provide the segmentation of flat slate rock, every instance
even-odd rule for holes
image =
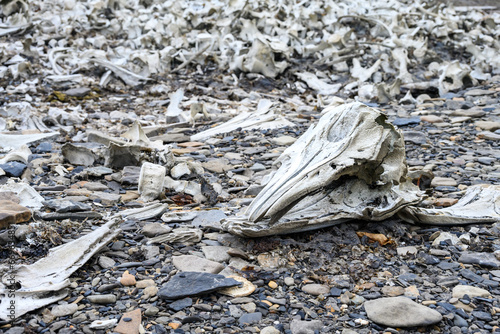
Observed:
[[[92,210],[92,206],[88,204],[80,202],[69,200],[54,199],[52,200],[44,201],[43,203],[45,206],[54,210],[61,213],[68,212],[84,211],[88,211]]]
[[[0,200],[0,228],[5,228],[12,224],[16,224],[29,221],[31,217],[31,211],[27,208],[21,205],[9,200]]]
[[[4,164],[0,164],[0,169],[1,169],[5,172],[7,176],[16,177],[20,177],[24,171],[27,167],[27,165],[23,163],[16,161],[11,161]]]
[[[435,310],[417,303],[406,297],[388,297],[386,298],[381,298],[365,302],[364,305],[368,318],[378,324],[391,327],[405,327],[428,326],[440,322],[442,319],[442,315]]]
[[[496,268],[500,268],[500,261],[496,259],[495,255],[491,253],[469,253],[463,252],[465,253],[462,253],[458,261],[465,264],[476,264],[480,266]]]
[[[163,299],[171,300],[208,293],[221,289],[236,286],[241,283],[231,278],[227,278],[222,275],[200,272],[181,272],[172,277],[158,292],[158,296]]]

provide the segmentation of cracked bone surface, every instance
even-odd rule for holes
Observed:
[[[352,103],[328,108],[317,124],[312,126],[291,146],[285,150],[275,163],[281,165],[267,185],[239,216],[228,218],[223,225],[225,229],[234,234],[251,237],[299,232],[336,224],[352,219],[379,221],[390,217],[404,207],[421,202],[421,191],[406,178],[407,168],[403,135],[386,121],[386,117],[380,112],[361,103]]]

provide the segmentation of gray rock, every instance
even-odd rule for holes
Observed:
[[[458,261],[465,264],[476,264],[482,266],[495,268],[499,268],[500,266],[500,261],[496,259],[495,255],[491,253],[469,253],[466,252],[462,253]]]
[[[4,333],[6,334],[21,334],[25,333],[25,331],[24,327],[13,327],[11,328]]]
[[[77,202],[69,200],[57,199],[52,200],[44,201],[43,204],[47,207],[56,211],[56,212],[63,213],[68,212],[87,211],[92,210],[92,207],[88,204],[83,203],[81,202]]]
[[[89,197],[93,200],[99,200],[101,204],[105,205],[106,206],[111,206],[117,204],[121,199],[121,195],[112,193],[108,193],[99,191],[94,191]]]
[[[116,261],[108,257],[104,256],[100,256],[98,260],[98,264],[104,269],[108,269],[114,267]]]
[[[261,329],[260,334],[280,334],[281,332],[279,330],[272,326],[268,326]]]
[[[56,317],[60,317],[74,314],[78,309],[78,305],[76,304],[64,304],[62,305],[57,305],[53,307],[51,311],[52,315]]]
[[[147,237],[152,237],[168,233],[172,231],[172,228],[166,225],[159,223],[147,223],[142,229],[142,234]]]
[[[452,293],[453,298],[461,298],[465,295],[467,295],[471,298],[476,297],[489,297],[491,294],[487,290],[480,288],[472,286],[462,285],[458,285],[453,288]]]
[[[244,312],[242,310],[239,306],[235,305],[229,305],[229,310],[230,316],[237,318],[242,316]]]
[[[427,136],[424,133],[416,131],[404,131],[403,134],[405,142],[410,142],[419,145],[426,144],[428,140]]]
[[[392,123],[393,125],[400,126],[405,126],[413,124],[419,124],[420,122],[420,117],[410,117],[406,118],[396,118]]]
[[[285,277],[284,280],[284,282],[287,286],[291,286],[295,285],[295,281],[294,281],[293,277],[287,276],[289,277]]]
[[[223,158],[219,158],[202,163],[202,166],[206,169],[211,172],[220,174],[230,170],[233,168],[229,163],[228,159]]]
[[[12,161],[2,164],[0,164],[0,168],[4,171],[7,176],[16,177],[20,177],[23,173],[27,166],[26,164],[16,161]]]
[[[160,250],[159,246],[156,246],[150,245],[148,246],[143,246],[143,248],[144,254],[146,259],[149,260],[153,259],[160,255]]]
[[[223,276],[204,272],[183,272],[175,275],[159,290],[158,295],[161,299],[171,300],[208,293],[224,288],[236,286],[240,284],[239,282],[231,278],[227,278]]]
[[[330,289],[328,286],[320,284],[307,284],[302,287],[302,291],[303,291],[309,294],[317,296],[320,295],[325,295],[329,293]]]
[[[229,248],[231,247],[223,246],[203,246],[202,249],[206,259],[220,263],[229,261],[231,257],[228,253]]]
[[[185,308],[192,306],[192,299],[188,297],[181,299],[171,303],[167,306],[171,309],[175,311],[179,311]]]
[[[255,313],[246,313],[242,315],[239,319],[239,324],[242,325],[246,325],[255,324],[260,322],[262,318],[262,313],[258,312],[253,312]]]
[[[122,173],[121,183],[125,185],[134,185],[138,184],[139,180],[141,167],[133,166],[127,166],[123,168]]]
[[[200,211],[192,222],[191,224],[196,227],[211,227],[220,231],[221,227],[220,221],[228,217],[223,211],[219,210],[209,210],[207,211]]]
[[[270,141],[274,144],[280,146],[288,146],[294,143],[297,139],[297,138],[291,136],[285,135],[286,136],[275,137],[277,138],[272,138]]]
[[[220,263],[201,258],[193,255],[183,255],[179,256],[173,256],[172,261],[173,265],[180,271],[189,271],[204,272],[209,273],[216,274],[223,270],[224,266]]]
[[[84,184],[83,183],[83,188],[87,189],[91,191],[105,191],[109,189],[107,186],[99,182],[88,182]]]
[[[111,294],[105,294],[103,295],[91,295],[86,298],[92,303],[99,304],[106,304],[115,303],[117,298],[115,295]]]
[[[68,96],[75,97],[80,97],[80,98],[84,97],[90,93],[91,91],[91,89],[86,87],[74,87],[76,88],[71,88],[63,92]]]
[[[102,166],[98,166],[96,167],[90,167],[85,169],[85,170],[89,176],[91,176],[100,177],[105,175],[109,175],[113,173],[113,169],[106,167]]]
[[[144,313],[147,316],[154,316],[159,313],[159,308],[155,306],[150,306],[152,307],[147,308]]]
[[[290,329],[292,333],[293,334],[314,334],[316,330],[317,331],[320,331],[323,327],[323,323],[319,320],[308,321],[304,321],[293,319],[290,325]]]
[[[417,303],[406,297],[389,297],[387,298],[381,298],[365,302],[364,305],[368,318],[378,324],[391,327],[405,327],[426,326],[434,324],[442,320],[442,315],[437,311]]]

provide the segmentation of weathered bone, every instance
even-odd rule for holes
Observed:
[[[349,219],[382,220],[391,216],[405,206],[418,203],[421,199],[421,192],[406,178],[407,168],[405,158],[404,140],[400,132],[386,122],[385,116],[379,112],[360,103],[353,103],[330,108],[316,125],[311,126],[306,133],[284,152],[277,161],[281,166],[272,179],[249,206],[243,216],[229,219],[223,225],[227,230],[238,235],[255,236],[289,233],[318,228],[342,222]]]
[[[459,225],[477,223],[494,223],[500,221],[500,186],[496,185],[477,185],[468,188],[463,197],[454,205],[447,208],[437,209],[410,207],[405,208],[398,213],[399,218],[411,223],[420,223],[432,225]]]
[[[387,122],[383,114],[360,103],[338,105],[325,108],[324,116],[280,156],[276,162],[282,164],[267,185],[244,211],[239,216],[228,218],[222,225],[223,229],[238,235],[253,237],[291,233],[319,228],[344,222],[353,219],[380,221],[397,214],[406,222],[436,225],[452,225],[500,222],[500,186],[479,187],[470,187],[462,198],[453,206],[441,209],[434,209],[415,207],[421,201],[422,193],[408,178],[403,135]]]
[[[69,291],[65,290],[69,285],[69,276],[89,260],[92,256],[121,232],[117,227],[119,220],[113,217],[109,222],[92,232],[75,240],[50,250],[47,256],[30,265],[19,265],[12,271],[9,267],[9,272],[3,275],[0,285],[0,320],[11,320],[28,312],[57,301],[65,297]],[[14,314],[10,313],[8,306],[12,299],[6,297],[12,293],[7,286],[13,285],[12,280],[19,283],[22,288],[15,290],[15,307]]]

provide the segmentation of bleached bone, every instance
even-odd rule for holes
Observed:
[[[420,223],[434,225],[457,225],[477,223],[494,223],[500,221],[500,186],[496,185],[491,185],[487,186],[481,185],[477,185],[468,188],[462,198],[455,204],[447,208],[439,209],[434,209],[414,207],[409,207],[405,208],[398,213],[399,218],[411,223]]]
[[[352,103],[329,108],[322,118],[281,155],[275,163],[282,164],[271,180],[240,217],[228,218],[222,227],[236,235],[255,236],[290,233],[318,228],[339,223],[351,219],[359,219],[379,221],[388,218],[404,207],[421,202],[421,191],[406,178],[407,170],[403,137],[399,131],[386,121],[386,117],[379,112],[360,103]]]
[[[396,60],[399,65],[399,73],[398,77],[401,81],[403,83],[409,83],[413,82],[413,80],[412,75],[408,72],[407,67],[408,61],[409,63],[408,57],[408,53],[406,49],[401,48],[397,48],[397,49],[392,50],[392,57]]]
[[[139,180],[138,191],[141,196],[141,199],[146,202],[149,202],[159,197],[159,196],[163,190],[164,181],[166,173],[166,168],[163,166],[147,162],[144,162],[141,168]]]
[[[286,126],[295,127],[295,124],[287,120],[282,116],[278,114],[271,108],[272,102],[268,100],[264,99],[259,101],[256,112],[243,112],[230,120],[220,125],[215,127],[191,136],[191,141],[202,141],[216,135],[233,131],[239,128],[243,130],[258,129],[270,129],[286,127]]]
[[[121,67],[116,65],[109,61],[102,59],[93,58],[88,61],[92,62],[100,66],[106,67],[111,71],[118,77],[126,84],[132,86],[136,86],[140,84],[145,83],[151,79],[134,73]]]
[[[21,161],[27,164],[28,162],[29,157],[32,153],[30,149],[25,145],[22,145],[20,148],[7,154],[6,156],[1,159],[0,160],[0,164],[6,163],[10,161]]]
[[[116,237],[122,231],[116,228],[119,220],[113,219],[94,231],[78,239],[57,247],[50,250],[47,256],[30,265],[17,265],[14,272],[7,272],[2,278],[2,284],[0,284],[0,319],[7,321],[13,319],[8,308],[12,299],[7,298],[10,290],[7,286],[13,285],[11,278],[22,286],[15,291],[15,310],[14,319],[28,312],[52,303],[66,297],[67,293],[65,289],[70,283],[68,278],[98,251]]]
[[[59,136],[59,132],[54,132],[50,133],[30,134],[19,135],[15,134],[0,134],[0,148],[8,149],[12,149],[19,148],[24,145],[30,143],[52,138]]]
[[[353,62],[353,66],[351,69],[351,73],[352,77],[357,78],[359,82],[364,82],[366,81],[377,71],[381,64],[381,60],[379,59],[369,68],[364,68],[362,67],[358,58],[354,58],[352,62]]]
[[[477,80],[473,79],[470,75],[471,69],[468,65],[462,64],[457,61],[455,61],[443,66],[441,69],[441,74],[439,78],[439,90],[440,96],[444,96],[446,94],[450,91],[456,90],[461,88],[464,84],[464,79],[468,77],[472,82],[473,85],[477,85]],[[452,83],[447,81],[451,79]]]
[[[338,92],[342,85],[340,84],[329,84],[320,79],[312,73],[308,72],[304,72],[300,73],[295,73],[295,75],[305,82],[312,89],[316,90],[319,94],[324,95],[332,95]]]
[[[144,206],[145,207],[124,210],[119,213],[123,218],[128,219],[140,220],[140,221],[149,219],[157,217],[161,215],[168,210],[168,204],[158,203],[151,203],[151,204]]]

